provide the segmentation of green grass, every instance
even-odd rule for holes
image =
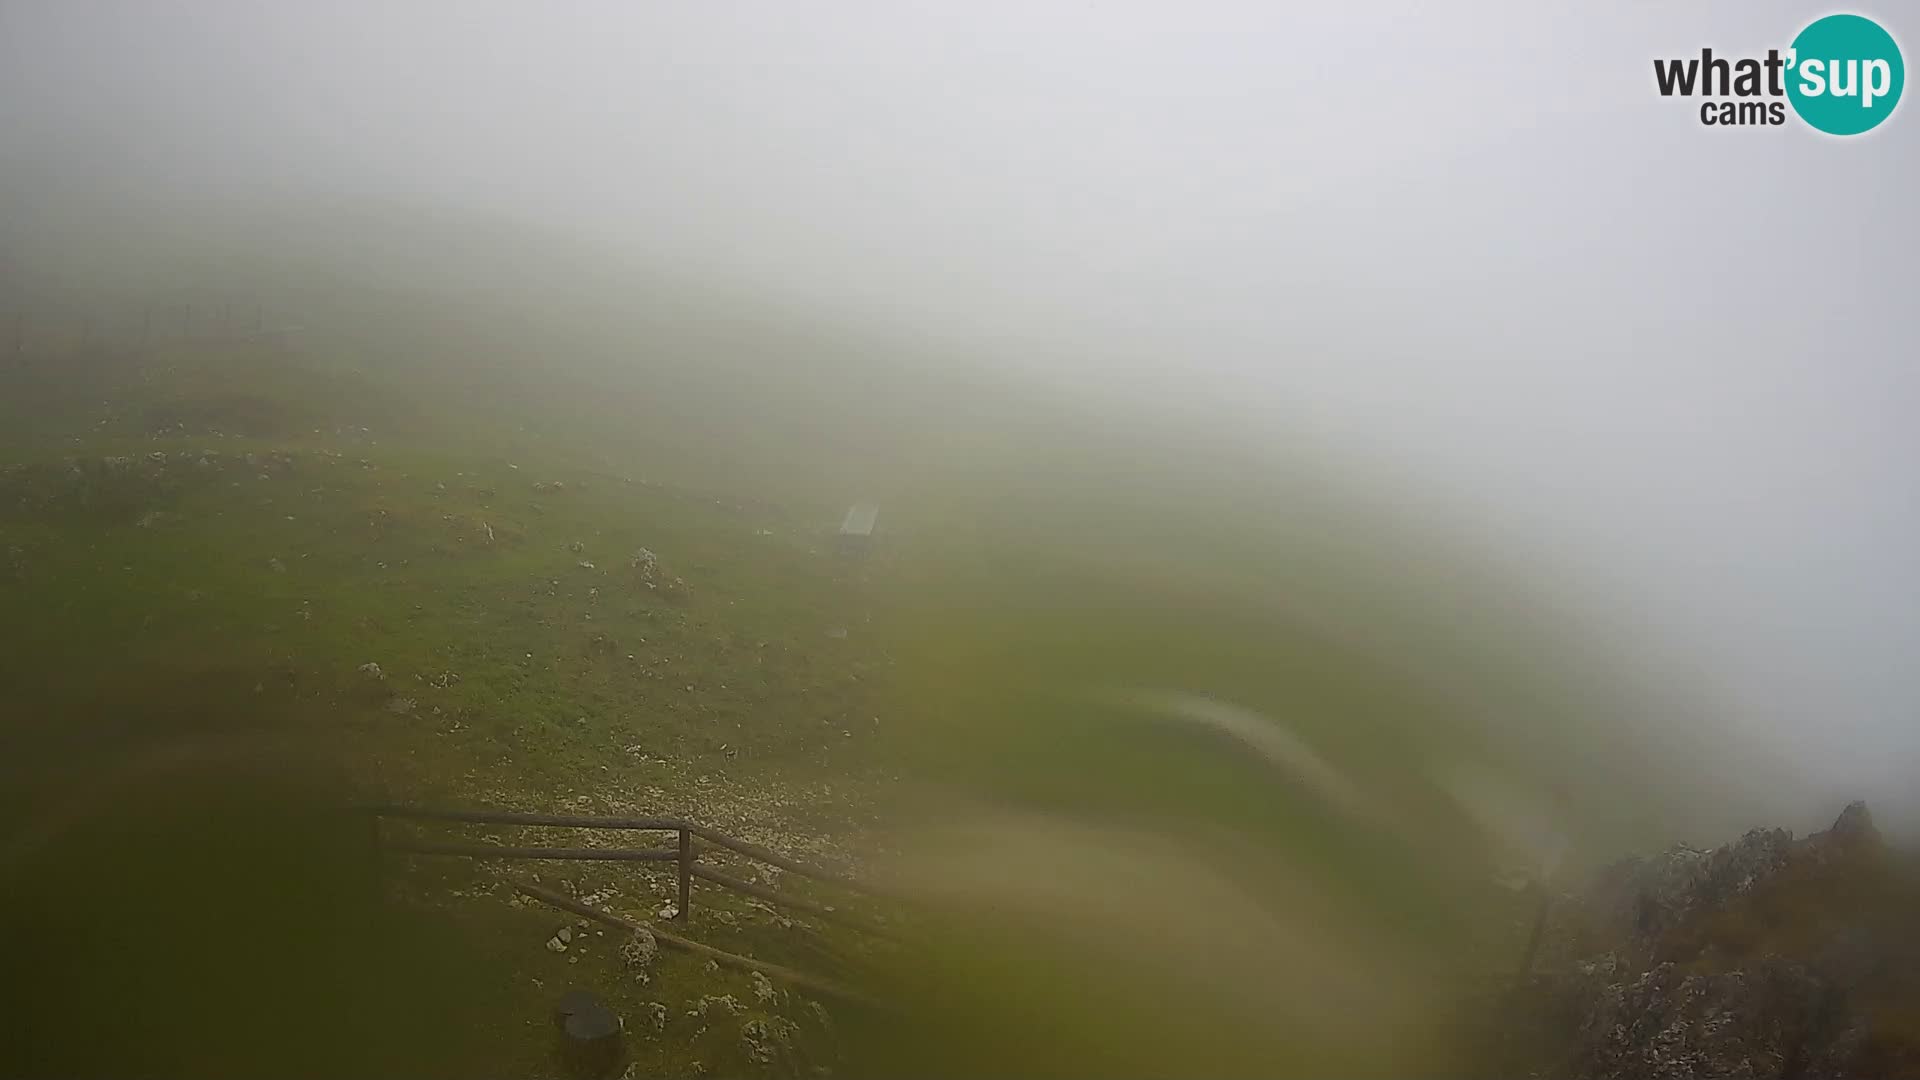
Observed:
[[[537,786],[582,780],[585,769],[638,744],[656,754],[745,769],[833,760],[850,749],[841,733],[861,709],[858,636],[836,641],[827,632],[862,617],[858,591],[812,527],[610,477],[548,469],[564,491],[534,492],[536,471],[408,455],[350,456],[222,440],[213,467],[199,466],[201,443],[143,442],[140,463],[116,472],[89,458],[82,477],[58,462],[24,472],[14,486],[50,501],[9,517],[5,539],[19,563],[11,596],[36,618],[9,626],[8,655],[23,667],[43,669],[50,658],[111,652],[122,664],[172,666],[186,653],[256,654],[296,670],[301,687],[407,746],[430,732],[463,759],[486,758],[490,742],[517,731],[517,746],[537,752],[515,762],[514,774]],[[629,557],[642,546],[659,554],[660,573],[685,579],[685,590],[652,589]],[[374,695],[356,668],[377,662],[387,677]],[[397,697],[418,702],[416,714],[399,719],[384,710]],[[144,461],[148,452],[172,455],[165,467]]]
[[[562,457],[430,448],[359,433],[369,387],[236,351],[124,367],[43,397],[0,481],[0,591],[10,617],[0,624],[0,675],[12,690],[6,733],[13,808],[32,817],[72,788],[180,745],[227,747],[321,765],[337,798],[685,815],[809,857],[830,858],[865,820],[862,792],[875,786],[873,692],[882,664],[868,634],[863,570],[836,559],[827,540],[834,508],[754,503],[588,469]],[[430,1072],[542,1074],[547,1042],[529,1034],[568,985],[599,986],[634,1026],[640,1067],[682,1075],[697,1060],[722,1075],[745,1068],[740,1026],[779,1014],[799,1025],[799,1044],[824,1065],[840,1061],[806,1001],[756,1002],[748,977],[667,953],[650,988],[621,971],[613,941],[595,936],[565,957],[547,953],[542,942],[571,916],[509,903],[500,866],[420,858],[401,886],[407,903],[439,914],[407,917],[395,954],[426,970],[411,986],[453,1012]],[[775,962],[842,969],[845,944],[707,885],[695,895],[699,938]],[[654,904],[629,867],[534,868],[580,886],[624,884],[626,914],[651,918]],[[751,1006],[738,1016],[687,1017],[692,1001],[728,993]],[[39,873],[125,886],[117,875],[27,859]],[[224,915],[183,911],[183,921],[219,938]],[[368,957],[368,993],[401,964]],[[111,981],[113,964],[97,959],[68,966]],[[658,555],[653,578],[630,560],[643,547]],[[655,1034],[649,1002],[658,1000],[672,1018]],[[54,918],[58,897],[31,911]]]
[[[978,820],[1007,815],[1008,866],[959,849],[902,951],[697,888],[695,935],[716,945],[881,988],[908,1018],[845,1016],[830,1035],[804,1001],[778,1001],[809,1061],[868,1072],[1146,1075],[1299,1070],[1388,1075],[1457,1051],[1439,1024],[1457,984],[1506,969],[1519,953],[1513,913],[1488,897],[1486,844],[1435,784],[1433,764],[1472,759],[1538,789],[1566,779],[1568,827],[1619,831],[1618,759],[1562,753],[1598,705],[1560,686],[1564,660],[1548,634],[1496,632],[1525,607],[1487,578],[1447,574],[1450,556],[1350,511],[1303,477],[1163,453],[1165,432],[1091,430],[1036,407],[961,400],[935,420],[910,410],[861,429],[859,399],[809,384],[804,422],[753,390],[632,377],[557,375],[543,391],[525,374],[201,342],[142,355],[41,357],[11,375],[0,497],[0,668],[16,718],[4,730],[23,815],[174,746],[253,747],[324,774],[327,797],[691,817],[817,862],[934,850]],[[671,1008],[666,1030],[637,1038],[643,1072],[750,1074],[739,1026],[766,1016],[746,979],[669,955],[649,987],[620,972],[610,938],[558,957],[542,944],[568,917],[511,901],[501,866],[419,858],[395,882],[398,928],[360,966],[362,978],[446,998],[423,1042],[449,1048],[430,1072],[541,1074],[545,1010],[569,984],[602,988],[634,1027],[657,999]],[[1366,795],[1366,815],[1341,813],[1230,738],[1117,708],[1099,695],[1135,689],[1196,692],[1259,711],[1310,745]],[[621,892],[609,906],[647,918],[666,879],[599,864],[514,870]],[[883,496],[883,543],[869,560],[836,556],[831,534],[847,501]],[[1329,999],[1400,1026],[1396,1040],[1369,1039],[1323,1017]],[[685,1016],[693,1001],[729,992],[750,1008],[723,1021]],[[629,560],[643,547],[658,556],[654,585]],[[503,841],[566,843],[561,834],[494,832]]]

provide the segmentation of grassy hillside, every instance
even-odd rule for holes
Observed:
[[[750,979],[667,953],[647,986],[626,973],[614,942],[589,933],[563,958],[541,946],[569,917],[509,901],[504,866],[418,860],[400,884],[402,905],[369,907],[356,892],[366,875],[316,806],[357,799],[691,816],[802,857],[834,860],[868,824],[877,731],[872,700],[885,661],[867,631],[866,568],[835,559],[826,541],[834,509],[750,502],[477,446],[425,451],[431,406],[396,401],[394,388],[319,370],[252,346],[223,343],[130,357],[66,355],[15,379],[21,448],[0,470],[0,582],[10,617],[0,624],[0,682],[9,688],[4,760],[11,819],[22,824],[7,866],[17,920],[42,928],[19,968],[36,1039],[21,1062],[66,1073],[79,1061],[108,1073],[153,1063],[159,1045],[201,1074],[254,1072],[269,1052],[278,1068],[329,1076],[404,1059],[411,1075],[546,1069],[546,1042],[522,1029],[570,984],[598,985],[642,1033],[640,1062],[680,1074],[698,1060],[723,1072],[743,1066],[745,1024],[794,1023],[794,1046],[824,1038],[814,1006],[798,998],[761,1002]],[[842,945],[722,890],[702,889],[693,924],[701,940],[775,961],[835,971]],[[651,919],[672,878],[604,864],[545,872],[578,893],[615,888],[606,905]],[[72,996],[131,1017],[149,1043],[72,1057],[96,1011],[64,1013]],[[353,1022],[361,1053],[317,1054],[295,1066],[273,1047],[338,1036],[309,1026]],[[246,1034],[225,1050],[173,1044],[220,1009]],[[234,980],[290,997],[307,1015],[225,999]],[[172,987],[126,982],[128,969],[178,970]],[[146,928],[134,947],[99,930],[132,917]],[[714,1020],[687,1016],[708,994],[747,1004],[717,1006]],[[371,434],[411,422],[415,438],[389,443]],[[412,1035],[381,1025],[420,1012]],[[306,843],[309,860],[279,846]]]
[[[4,733],[14,819],[31,823],[10,868],[30,882],[15,920],[64,941],[148,904],[151,952],[33,953],[57,993],[36,997],[43,1064],[72,1049],[90,1016],[61,1003],[112,984],[109,1006],[197,1033],[214,993],[240,1030],[230,1071],[248,1072],[250,1049],[328,1038],[327,1024],[370,1024],[360,1059],[315,1059],[316,1073],[419,1053],[408,1073],[544,1070],[545,1043],[529,1031],[567,984],[602,988],[633,1026],[660,1002],[670,1019],[640,1040],[643,1067],[754,1074],[753,1021],[789,1035],[774,1069],[832,1063],[842,1071],[1145,1075],[1328,1070],[1354,1075],[1441,1068],[1462,1047],[1453,1008],[1517,959],[1522,915],[1488,878],[1534,852],[1487,817],[1551,823],[1579,851],[1665,831],[1690,794],[1689,758],[1647,753],[1638,698],[1599,653],[1537,613],[1524,584],[1342,496],[1338,478],[1199,440],[1153,412],[1073,407],[946,373],[924,356],[889,366],[875,340],[640,298],[624,323],[604,298],[522,311],[399,288],[343,295],[277,331],[36,342],[7,366],[0,492],[0,670],[12,708]],[[822,1022],[811,1005],[673,956],[643,985],[597,934],[563,956],[542,944],[567,918],[513,901],[500,866],[416,859],[387,879],[341,850],[328,875],[287,860],[274,831],[201,827],[252,815],[332,838],[316,807],[363,797],[696,818],[789,853],[883,877],[916,901],[880,911],[914,927],[900,950],[702,888],[696,936],[765,959],[862,980],[901,1011]],[[667,879],[600,867],[535,870],[633,917],[654,917]],[[161,988],[116,981],[129,956],[165,969],[180,939],[207,945],[177,1011],[153,1008]],[[864,561],[836,556],[830,535],[848,501],[882,499],[882,545]],[[233,987],[255,983],[310,995],[297,1023]],[[328,915],[322,950],[305,931],[322,910],[358,912],[369,932]],[[396,1008],[421,1018],[412,1034],[379,1028]],[[167,845],[198,837],[203,852],[182,864]],[[383,879],[399,905],[362,896]]]

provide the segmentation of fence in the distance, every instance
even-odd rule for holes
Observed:
[[[741,879],[697,862],[697,841],[798,875],[857,892],[869,892],[870,888],[845,876],[811,866],[711,828],[676,817],[634,818],[563,815],[479,809],[447,809],[381,804],[367,809],[378,818],[508,826],[674,833],[678,842],[670,848],[627,848],[518,846],[453,839],[382,838],[383,846],[389,850],[417,854],[515,860],[670,862],[677,864],[678,899],[676,920],[687,920],[691,909],[693,880],[698,879],[736,892],[886,937],[886,930],[834,907]]]

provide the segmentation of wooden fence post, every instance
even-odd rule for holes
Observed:
[[[682,826],[679,831],[678,879],[678,918],[687,922],[690,918],[690,894],[693,864],[693,854],[691,833],[689,828]]]

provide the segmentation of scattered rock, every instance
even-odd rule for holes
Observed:
[[[724,995],[704,995],[694,1003],[688,1014],[691,1017],[705,1017],[713,1006],[719,1006],[732,1016],[741,1015],[745,1010],[743,1005],[731,994]]]
[[[269,568],[274,572],[279,573],[286,573],[286,567],[279,558],[275,557],[269,559],[268,564]]]
[[[374,662],[369,662],[359,666],[356,670],[370,678],[377,681],[384,681],[385,675],[380,666]]]
[[[643,927],[635,930],[620,948],[620,956],[626,968],[645,982],[650,979],[651,967],[658,955],[658,944],[651,931]]]
[[[563,953],[567,951],[568,947],[567,943],[563,941],[556,935],[547,938],[546,947],[549,951],[555,953]]]
[[[767,1065],[772,1063],[782,1050],[789,1047],[794,1028],[791,1021],[778,1016],[752,1018],[742,1025],[741,1041],[748,1058],[757,1064]]]
[[[643,584],[650,590],[664,590],[671,597],[681,597],[689,590],[683,579],[665,573],[661,568],[658,556],[649,549],[642,547],[630,557],[629,568],[638,573]]]
[[[771,1031],[764,1019],[756,1018],[746,1022],[742,1028],[741,1040],[749,1059],[758,1064],[769,1064],[773,1061],[775,1052]]]

